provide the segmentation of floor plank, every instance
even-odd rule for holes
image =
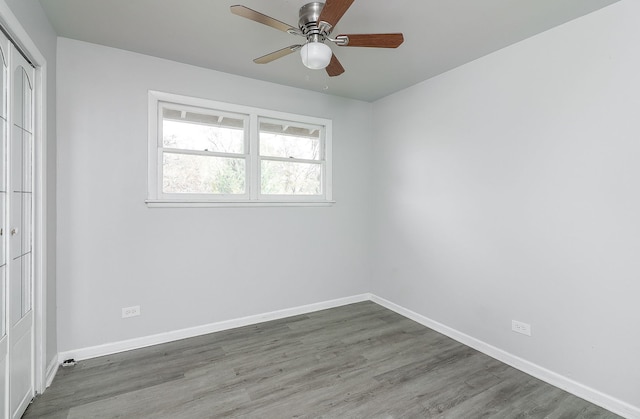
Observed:
[[[599,418],[606,419],[618,416],[528,375],[371,302],[364,302],[341,307],[211,334],[80,362],[75,366],[60,369],[51,387],[34,401],[23,418],[79,419],[90,418],[335,418]]]

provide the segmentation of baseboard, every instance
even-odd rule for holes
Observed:
[[[296,307],[255,315],[239,318],[168,332],[106,344],[61,352],[58,357],[58,363],[68,359],[83,360],[155,345],[216,332],[260,323],[337,307],[354,303],[370,300],[370,294],[362,294],[353,296]]]
[[[530,375],[573,394],[581,398],[619,415],[631,419],[640,419],[640,408],[632,405],[587,386],[526,360],[456,330],[373,294],[370,294],[370,300],[403,316],[413,320],[425,326],[449,337]]]
[[[58,370],[59,364],[58,357],[54,356],[51,360],[47,367],[45,374],[45,388],[48,388],[51,384]]]

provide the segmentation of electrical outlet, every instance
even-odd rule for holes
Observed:
[[[141,314],[140,310],[140,306],[132,306],[130,307],[122,308],[122,318],[127,318],[131,317],[138,316]]]
[[[529,336],[531,336],[531,325],[526,323],[514,320],[512,320],[512,331],[523,334]]]

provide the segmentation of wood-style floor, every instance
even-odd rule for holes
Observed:
[[[530,376],[371,302],[365,302],[288,318],[80,362],[75,366],[60,369],[51,387],[28,408],[25,418],[241,418],[607,418],[618,416]]]

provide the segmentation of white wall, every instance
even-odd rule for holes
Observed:
[[[363,237],[369,223],[367,207],[370,142],[371,104],[267,83],[60,37],[58,41],[58,201],[59,205],[58,232],[58,339],[61,352],[359,294],[368,291],[368,247]],[[145,204],[147,189],[147,101],[149,89],[332,119],[333,129],[335,206],[304,208],[148,208]],[[121,320],[121,308],[140,304],[142,316]]]
[[[46,136],[47,146],[46,167],[47,189],[46,193],[47,205],[46,223],[47,245],[46,273],[47,289],[46,313],[47,323],[46,356],[48,360],[57,359],[56,312],[56,106],[56,48],[57,36],[45,15],[40,3],[36,0],[4,0],[47,62],[47,103]]]
[[[374,149],[376,243],[373,292],[420,314],[634,406],[640,407],[640,122],[640,1],[625,0],[374,103],[374,121],[378,121]],[[510,329],[512,318],[532,324],[533,337],[514,334]]]

